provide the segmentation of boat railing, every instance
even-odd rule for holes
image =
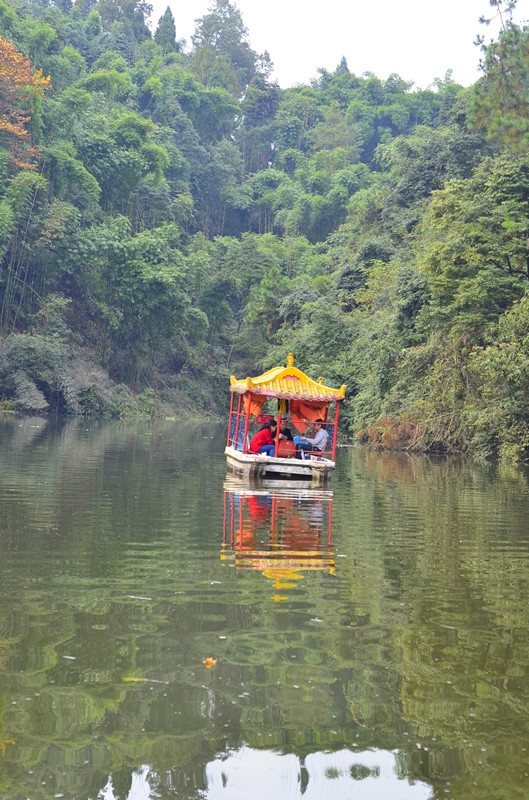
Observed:
[[[230,421],[229,438],[228,444],[237,450],[242,451],[243,447],[245,424],[245,418],[242,416],[237,417],[237,414],[232,414]]]
[[[322,429],[326,431],[327,435],[327,441],[323,451],[307,451],[306,458],[316,458],[321,457],[327,459],[332,460],[334,432],[334,422],[326,422],[321,423]],[[308,426],[304,433],[296,434],[295,439],[303,440],[309,438],[314,438],[314,423],[306,419]]]

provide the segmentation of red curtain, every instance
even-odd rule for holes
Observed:
[[[293,424],[300,433],[304,432],[308,426],[307,420],[313,423],[320,419],[325,419],[328,406],[328,402],[320,403],[312,403],[304,401],[292,400],[290,404],[292,420]]]
[[[258,416],[261,412],[267,398],[264,396],[255,395],[251,394],[252,399],[250,407],[250,414],[254,416]],[[245,393],[244,398],[244,414],[248,413],[247,412],[248,404],[248,399],[249,395]]]

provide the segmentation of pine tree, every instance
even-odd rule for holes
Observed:
[[[162,49],[164,53],[175,52],[178,48],[176,38],[176,28],[173,15],[169,6],[168,6],[160,19],[154,37],[156,42]]]

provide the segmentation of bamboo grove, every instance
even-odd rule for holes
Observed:
[[[502,15],[498,40],[481,46],[481,78],[469,89],[454,83],[450,73],[421,90],[394,73],[383,80],[370,73],[355,76],[339,53],[333,73],[320,68],[311,84],[282,89],[272,80],[270,55],[254,52],[239,9],[229,0],[215,0],[188,43],[180,38],[170,8],[149,27],[151,8],[144,0],[59,0],[55,3],[0,0],[0,394],[4,407],[78,414],[219,414],[225,402],[223,388],[230,373],[249,374],[282,361],[291,349],[303,370],[349,386],[344,418],[351,436],[376,447],[437,450],[520,460],[529,458],[529,28],[512,23],[513,0],[490,0],[485,12]]]

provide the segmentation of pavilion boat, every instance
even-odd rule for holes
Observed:
[[[257,377],[238,380],[232,375],[230,381],[231,399],[228,426],[227,444],[225,450],[228,468],[241,477],[257,480],[272,480],[307,481],[318,487],[327,483],[335,466],[335,455],[339,407],[345,396],[345,386],[335,390],[324,385],[321,378],[316,382],[294,366],[293,354],[288,354],[286,367],[276,367]],[[277,425],[275,440],[275,457],[250,451],[250,441],[256,426],[276,420]],[[327,434],[327,442],[323,451],[302,454],[297,440],[304,435],[312,438],[313,426],[319,420],[323,420],[322,427]],[[296,434],[293,441],[286,441],[280,438],[280,427],[282,418],[286,418]],[[263,413],[266,403],[270,413]]]

